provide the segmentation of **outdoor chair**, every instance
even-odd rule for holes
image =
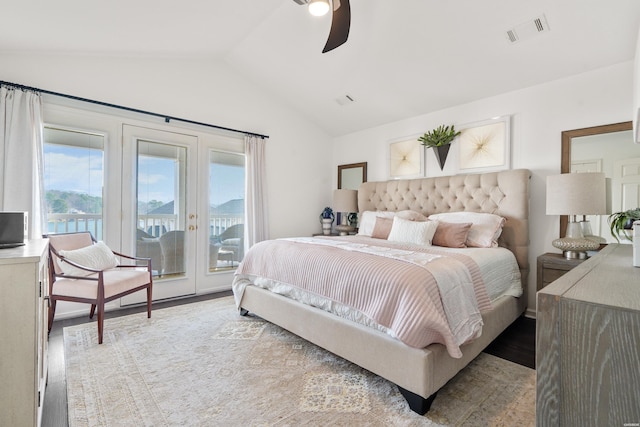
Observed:
[[[182,274],[186,272],[185,267],[185,250],[184,246],[185,236],[185,232],[180,230],[173,230],[175,231],[170,231],[160,236],[159,240],[162,251],[162,266],[161,275]]]
[[[229,227],[218,236],[213,237],[218,241],[219,248],[218,257],[219,260],[225,260],[235,262],[239,262],[243,259],[244,253],[244,224],[236,224]],[[231,259],[226,259],[221,255],[225,253],[230,253]]]
[[[151,258],[153,268],[158,276],[162,274],[163,263],[162,250],[159,238],[155,238],[141,229],[137,229],[136,233],[136,256],[143,258]]]
[[[147,258],[132,257],[112,251],[102,242],[97,242],[89,232],[44,235],[43,237],[49,239],[49,279],[50,301],[48,327],[50,332],[54,319],[57,300],[91,304],[90,319],[92,319],[97,307],[98,339],[100,345],[103,341],[103,330],[105,303],[135,292],[146,289],[147,293],[147,317],[151,318],[152,296],[152,279],[151,260]],[[128,264],[120,264],[120,259]]]

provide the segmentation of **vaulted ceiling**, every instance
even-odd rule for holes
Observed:
[[[331,135],[340,135],[619,63],[633,60],[640,21],[640,1],[634,0],[351,0],[352,23],[348,43],[328,53],[321,53],[329,31],[330,14],[318,19],[292,0],[187,0],[180,2],[165,0],[114,0],[99,2],[80,0],[8,0],[2,5],[3,19],[0,28],[0,51],[174,58],[202,58],[223,62],[303,114]],[[512,42],[506,34],[513,29],[520,40]],[[540,19],[545,31],[534,30],[536,19]]]

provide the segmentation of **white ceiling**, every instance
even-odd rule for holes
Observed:
[[[118,0],[101,1],[73,0],[3,0],[0,30],[0,51],[40,52],[74,54],[142,56],[172,58],[203,58],[224,62],[306,116],[331,135],[340,135],[553,80],[633,59],[640,21],[640,0],[351,0],[352,23],[348,43],[326,54],[321,53],[329,31],[330,15],[317,19],[292,0]],[[550,31],[512,45],[507,39],[505,31],[542,15],[546,17]],[[347,94],[356,101],[342,107],[335,101]]]

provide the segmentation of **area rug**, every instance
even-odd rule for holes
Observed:
[[[155,310],[149,320],[144,313],[105,320],[103,345],[97,345],[97,328],[95,322],[64,328],[64,342],[70,427],[89,426],[344,426],[533,426],[535,422],[535,370],[483,353],[440,390],[429,412],[424,417],[412,412],[393,384],[257,317],[239,315],[234,306],[232,296]]]

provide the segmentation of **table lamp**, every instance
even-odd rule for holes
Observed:
[[[341,213],[341,222],[335,227],[337,231],[339,231],[340,235],[347,235],[349,232],[354,231],[354,227],[348,224],[348,213],[357,212],[358,209],[357,204],[357,190],[343,189],[338,189],[334,191],[333,198],[333,208],[335,212]]]
[[[553,241],[552,245],[561,250],[567,259],[587,259],[586,251],[599,249],[599,242],[584,238],[581,223],[576,221],[576,215],[606,215],[606,186],[605,173],[572,173],[547,176],[546,215],[568,215],[569,219],[566,232],[566,236]]]

